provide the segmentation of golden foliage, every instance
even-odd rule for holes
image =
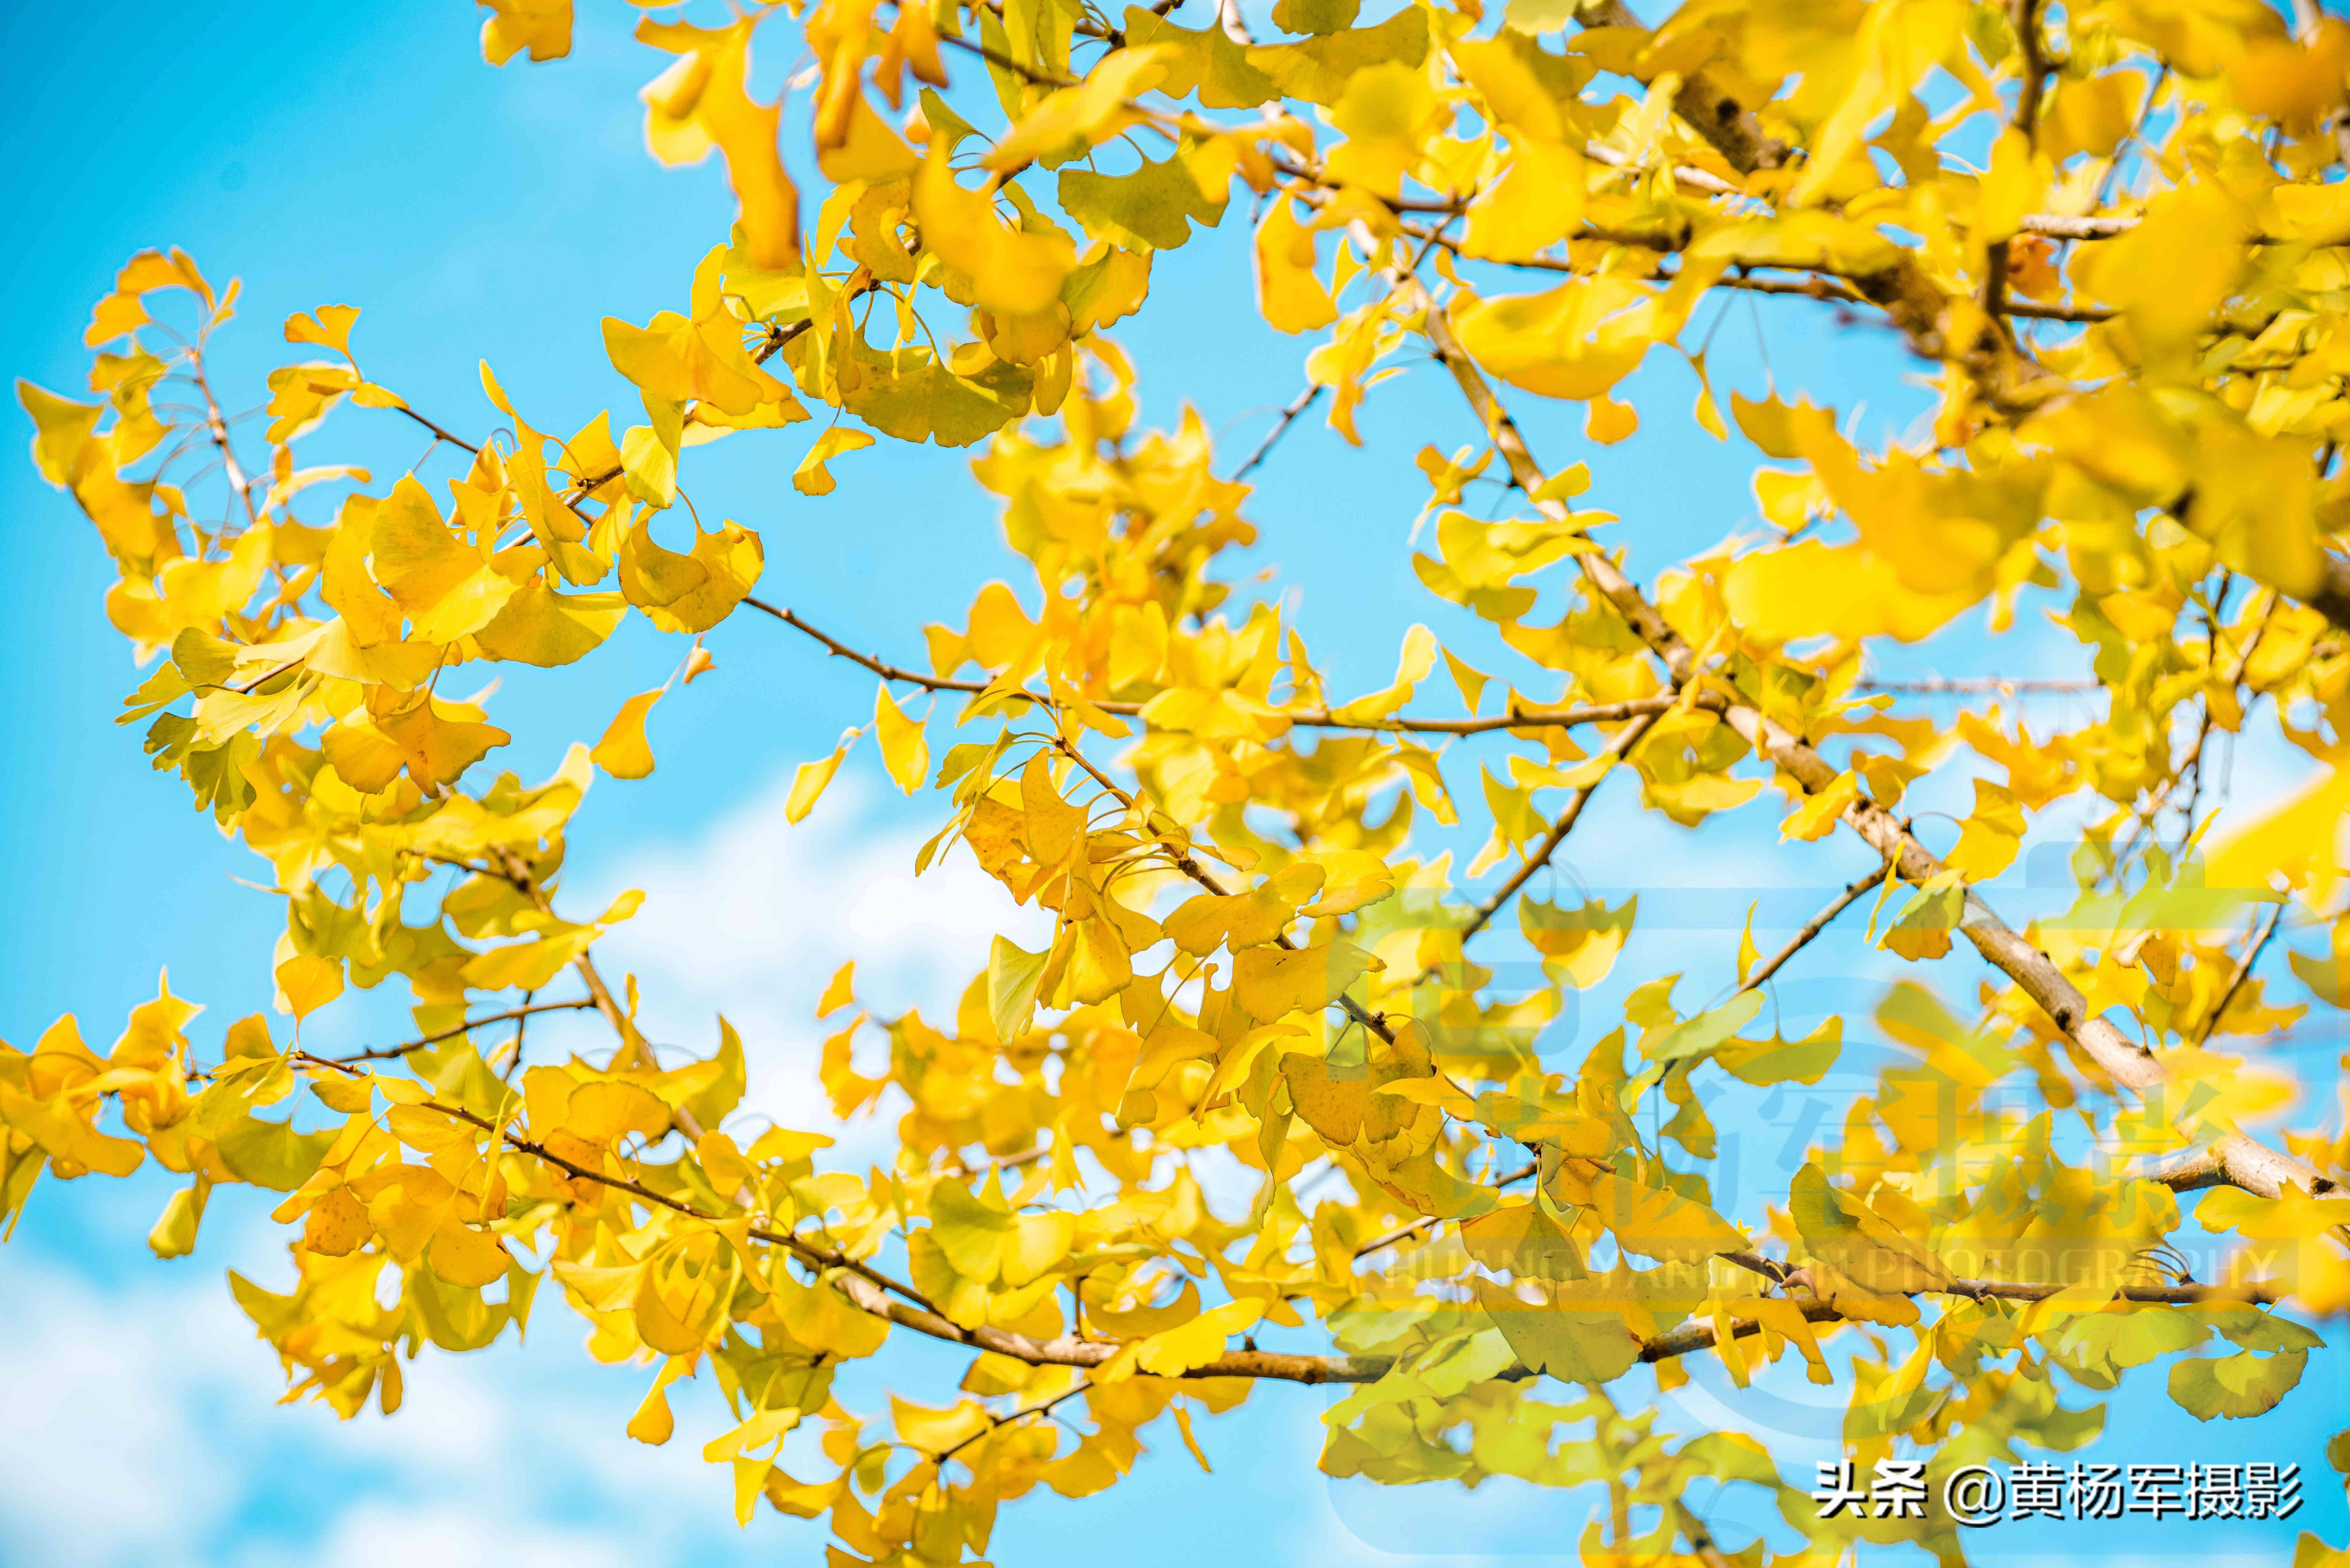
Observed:
[[[208,1193],[247,1182],[282,1194],[294,1284],[231,1277],[296,1392],[348,1413],[402,1398],[402,1355],[484,1346],[549,1279],[592,1326],[596,1358],[650,1374],[630,1436],[668,1440],[668,1389],[708,1366],[738,1422],[704,1449],[748,1516],[828,1516],[839,1560],[946,1563],[984,1552],[998,1501],[1113,1485],[1170,1410],[1204,1465],[1190,1415],[1230,1407],[1255,1379],[1359,1386],[1331,1413],[1322,1468],[1386,1481],[1606,1477],[1721,1561],[1679,1495],[1694,1476],[1773,1488],[1798,1520],[1801,1488],[1725,1433],[1665,1449],[1603,1386],[1711,1351],[1742,1388],[1770,1361],[1851,1386],[1854,1454],[2067,1443],[2095,1417],[2055,1402],[2219,1329],[2244,1354],[2179,1365],[2172,1394],[2198,1416],[2257,1414],[2286,1392],[2314,1334],[2254,1308],[2350,1306],[2336,1137],[2254,1137],[2295,1089],[2214,1046],[2295,1019],[2252,971],[2281,925],[2319,1005],[2350,1006],[2350,925],[2334,904],[2350,696],[2350,33],[2248,5],[1700,0],[1651,32],[1616,2],[1418,0],[1359,26],[1353,0],[1282,0],[1283,42],[1163,8],[791,0],[718,28],[647,19],[646,140],[671,164],[721,153],[741,221],[688,286],[683,309],[603,325],[647,421],[552,442],[484,376],[513,434],[475,446],[369,379],[329,305],[286,323],[310,352],[267,376],[266,459],[255,470],[213,405],[206,352],[236,287],[143,252],[97,305],[88,402],[26,386],[36,458],[115,562],[105,613],[153,671],[125,705],[158,766],[271,865],[289,920],[267,971],[296,1021],[398,978],[418,1039],[332,1060],[254,1017],[198,1046],[167,989],[104,1055],[68,1016],[26,1051],[0,1045],[0,1217],[44,1174],[126,1174],[151,1158],[188,1184],[150,1238],[160,1255],[192,1248]],[[870,726],[890,776],[1054,935],[1041,952],[1003,940],[946,1026],[878,1020],[834,977],[822,1076],[838,1116],[896,1115],[896,1153],[864,1175],[822,1163],[828,1137],[728,1125],[745,1059],[730,1026],[705,1059],[655,1050],[594,962],[598,939],[636,911],[558,914],[568,829],[595,770],[640,779],[655,766],[646,722],[668,690],[608,694],[594,749],[526,784],[492,759],[513,738],[441,678],[476,661],[567,667],[632,610],[700,637],[748,609],[880,679]],[[1505,997],[1470,947],[1607,788],[1686,826],[1777,791],[1790,857],[1848,828],[1884,866],[1868,940],[1920,965],[1970,943],[1999,975],[1964,1023],[1916,983],[1872,1020],[1911,1057],[1813,1152],[1783,1211],[1724,1214],[1704,1169],[1722,1072],[1749,1085],[1819,1081],[1844,1028],[1753,1033],[1772,976],[1875,877],[1766,961],[1745,939],[1720,962],[1730,1000],[1686,1015],[1651,976],[1575,1073],[1551,1070],[1534,1041],[1630,950],[1638,902],[1519,903],[1544,983]],[[1137,430],[1133,367],[1106,329],[1145,306],[1156,253],[1249,214],[1255,310],[1313,335],[1306,409],[1359,445],[1359,411],[1409,356],[1432,356],[1461,392],[1479,441],[1423,454],[1437,597],[1482,618],[1516,666],[1489,676],[1424,626],[1383,691],[1334,698],[1284,609],[1236,593],[1226,553],[1255,540],[1197,414]],[[1627,381],[1719,294],[1800,295],[1890,327],[1933,378],[1931,427],[1881,451],[1829,409],[1732,395],[1762,524],[1642,588],[1588,477],[1545,471],[1500,399],[1579,402],[1600,441],[1665,413]],[[928,630],[927,671],[845,646],[756,597],[765,547],[754,528],[685,521],[687,452],[829,410],[789,475],[821,505],[831,463],[889,440],[976,447],[1025,581]],[[2029,729],[1999,682],[1873,688],[1866,652],[1981,610],[2002,632],[2026,587],[2068,595],[2095,697]],[[333,419],[408,417],[471,454],[447,505],[414,476],[296,465]],[[858,1416],[831,1392],[895,1327],[974,1353],[947,1406]],[[826,188],[801,210],[781,107],[750,96],[752,44],[795,16]],[[2260,728],[2315,764],[2304,790],[2212,828],[2214,740]],[[2019,931],[1992,909],[2036,817],[2085,822],[2071,909]],[[599,1013],[608,1056],[522,1062],[488,1027],[556,1007]],[[2175,1192],[2221,1184],[2196,1218],[2243,1242],[2215,1287],[2168,1278]],[[1473,904],[1412,826],[1471,815],[1513,870]],[[570,49],[567,0],[491,0],[487,57]],[[1914,1541],[1955,1559],[1948,1520],[1818,1521],[1810,1546]],[[1945,856],[1895,812],[1939,780],[1973,786]],[[183,448],[209,453],[228,510],[211,517],[170,477]],[[800,821],[863,732],[799,771],[786,815]],[[1191,1168],[1239,1172],[1257,1193],[1221,1216]],[[824,1428],[813,1480],[779,1463],[785,1434]],[[1510,516],[1474,516],[1463,490],[1507,478]],[[1425,685],[1441,657],[1467,718],[1440,718]],[[1532,624],[1539,584],[1564,584],[1563,614]]]

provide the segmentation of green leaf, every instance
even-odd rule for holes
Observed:
[[[1639,1345],[1618,1312],[1610,1308],[1577,1309],[1579,1285],[1555,1285],[1544,1288],[1544,1302],[1530,1303],[1502,1286],[1480,1278],[1472,1281],[1479,1302],[1523,1363],[1566,1382],[1605,1383],[1623,1375],[1638,1359]]]
[[[1083,226],[1089,236],[1131,250],[1166,250],[1181,246],[1191,236],[1191,223],[1211,228],[1221,221],[1229,197],[1225,190],[1204,193],[1180,155],[1157,163],[1146,161],[1131,173],[1111,176],[1075,168],[1063,170],[1057,177],[1060,206]]]
[[[239,1179],[274,1190],[289,1192],[302,1186],[316,1170],[338,1136],[331,1131],[310,1134],[296,1133],[289,1124],[257,1118],[246,1113],[215,1138],[222,1161]]]
[[[988,970],[988,993],[992,1022],[998,1042],[1013,1041],[1027,1032],[1047,954],[1026,952],[1000,935],[993,940]]]
[[[1359,9],[1360,0],[1279,0],[1272,13],[1274,25],[1290,33],[1326,35],[1344,31],[1353,26]]]
[[[1726,1071],[1747,1084],[1761,1086],[1789,1081],[1815,1085],[1841,1054],[1842,1019],[1831,1015],[1812,1034],[1794,1042],[1778,1033],[1762,1042],[1731,1039],[1716,1049],[1712,1059]]]
[[[933,1185],[929,1200],[930,1233],[958,1274],[984,1283],[995,1279],[1000,1270],[1004,1242],[1015,1225],[1014,1216],[976,1198],[962,1183],[942,1178]]]
[[[2242,1350],[2268,1353],[2321,1348],[2326,1343],[2317,1332],[2291,1319],[2247,1306],[2214,1316],[2211,1325]]]
[[[2174,1366],[2169,1373],[2168,1390],[2175,1402],[2203,1421],[2215,1417],[2243,1418],[2262,1415],[2273,1408],[2302,1378],[2307,1357],[2306,1351],[2297,1350],[2268,1356],[2248,1352],[2226,1357],[2183,1360]]]
[[[1706,1055],[1723,1044],[1735,1032],[1758,1016],[1764,1000],[1761,989],[1742,992],[1726,1004],[1642,1039],[1638,1051],[1643,1058],[1656,1062],[1670,1062]]]
[[[2063,1329],[2050,1339],[2050,1347],[2064,1366],[2084,1383],[2102,1390],[2115,1386],[2122,1371],[2199,1345],[2209,1336],[2209,1324],[2201,1315],[2159,1305],[2093,1312],[2065,1320]]]

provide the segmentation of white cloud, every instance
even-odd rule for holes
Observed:
[[[311,1561],[341,1568],[405,1568],[426,1563],[436,1568],[618,1568],[642,1561],[638,1552],[604,1532],[589,1533],[446,1505],[419,1509],[372,1502],[347,1511]]]
[[[845,772],[807,820],[790,825],[784,813],[790,780],[782,777],[683,847],[639,849],[597,873],[588,906],[630,887],[649,895],[641,910],[598,947],[643,982],[643,1023],[650,1038],[706,1053],[714,1044],[712,1014],[722,1012],[743,1034],[752,1079],[743,1109],[809,1129],[831,1123],[816,1075],[824,1030],[813,1017],[816,1002],[840,962],[857,961],[860,999],[889,1013],[913,1005],[943,1023],[969,978],[985,964],[991,939],[1000,931],[1034,948],[1048,917],[1018,906],[959,848],[916,877],[912,863],[926,834],[876,828],[871,783]]]
[[[0,1337],[0,1385],[11,1438],[0,1474],[0,1535],[28,1548],[26,1561],[109,1563],[135,1557],[151,1563],[222,1511],[223,1458],[202,1440],[192,1406],[207,1387],[239,1379],[206,1364],[205,1342],[244,1326],[215,1278],[207,1288],[102,1298],[87,1282],[18,1259],[0,1274],[0,1294],[8,1302],[8,1332]],[[262,1387],[243,1386],[232,1397],[266,1402]]]

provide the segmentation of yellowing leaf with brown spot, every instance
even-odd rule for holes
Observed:
[[[310,1251],[330,1256],[347,1256],[374,1232],[367,1209],[348,1186],[338,1186],[313,1203],[305,1222],[304,1245]]]

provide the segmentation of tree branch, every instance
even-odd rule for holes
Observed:
[[[480,454],[481,447],[452,433],[442,425],[413,409],[404,400],[393,405],[394,409],[434,433],[437,439],[450,443],[475,455]]]
[[[1343,708],[1295,711],[1270,709],[1267,714],[1293,726],[1363,732],[1399,732],[1467,736],[1504,731],[1570,728],[1659,714],[1681,704],[1679,698],[1667,696],[1530,711],[1520,708],[1490,719],[1440,720],[1395,718],[1359,722],[1343,717]],[[928,675],[855,649],[790,611],[748,596],[741,602],[799,630],[825,647],[831,655],[846,659],[883,679],[933,691],[981,695],[995,689],[988,682]],[[1138,717],[1146,706],[1143,702],[1088,698],[1091,707],[1119,717]],[[1022,691],[1009,695],[1055,711],[1060,704],[1048,695]],[[1704,693],[1698,705],[1718,708],[1726,705],[1725,700]]]
[[[1883,882],[1892,868],[1889,861],[1871,874],[1849,885],[1837,898],[1814,916],[1786,944],[1755,970],[1739,987],[1741,992],[1754,989],[1768,981],[1783,966],[1819,935],[1843,911],[1868,891]]]
[[[1481,931],[1536,872],[1548,862],[1574,827],[1598,786],[1607,775],[1604,774],[1589,784],[1578,788],[1542,841],[1511,877],[1476,909],[1459,935],[1463,943]],[[1660,714],[1645,714],[1626,724],[1610,741],[1601,754],[1620,758],[1626,755],[1653,728]]]
[[[2141,1096],[2170,1081],[2159,1058],[2091,1009],[2085,997],[2050,958],[2006,924],[1972,888],[1967,889],[1960,928],[1981,954],[2014,981],[2114,1083]],[[1425,331],[1434,353],[1448,369],[1503,452],[1520,488],[1532,496],[1545,481],[1518,428],[1452,334],[1444,312],[1423,294]],[[1696,650],[1670,626],[1608,556],[1594,551],[1576,557],[1587,577],[1666,665],[1678,687],[1700,676]],[[2275,1198],[2291,1183],[2317,1195],[2335,1190],[2337,1184],[2305,1162],[2241,1133],[2230,1133],[2213,1147],[2230,1181],[2262,1196]],[[1753,747],[1810,794],[1829,788],[1841,774],[1808,742],[1743,702],[1731,704],[1724,716]],[[1919,887],[1948,869],[1884,809],[1864,796],[1846,808],[1840,819],[1892,861],[1903,879]],[[1538,504],[1555,521],[1567,519],[1564,504],[1548,500]]]
[[[2040,36],[2040,0],[2010,0],[2009,9],[2022,59],[2022,77],[2017,104],[2011,123],[2030,143],[2035,143],[2045,77],[2049,68]],[[2010,265],[2010,241],[2003,239],[1989,244],[1980,301],[1986,312],[1997,317],[2003,307]]]
[[[1135,798],[1093,763],[1075,744],[1056,734],[1052,743],[1138,818],[1144,818]],[[1182,874],[1213,896],[1231,897],[1231,891],[1187,851],[1159,837],[1159,846]],[[1335,1001],[1353,1021],[1391,1045],[1394,1042],[1394,1033],[1383,1016],[1371,1013],[1351,997],[1342,992]],[[1284,950],[1298,951],[1295,943],[1284,932],[1275,934],[1273,944]]]
[[[1752,110],[1743,106],[1707,66],[1689,70],[1674,96],[1675,111],[1721,152],[1726,161],[1742,173],[1781,167],[1789,153],[1785,143],[1765,133]],[[1629,28],[1644,35],[1649,30],[1623,0],[1604,0],[1588,13],[1598,26]]]
[[[2196,1043],[2199,1047],[2209,1042],[2226,1011],[2248,980],[2262,951],[2276,931],[2284,908],[2283,902],[2272,905],[2251,944],[2234,967],[2230,979],[2198,1033]]]
[[[1321,382],[1309,384],[1284,410],[1277,423],[1230,477],[1231,482],[1238,483],[1261,464],[1295,421],[1314,404],[1326,389]]]
[[[593,996],[560,1002],[527,1005],[472,1018],[458,1024],[396,1046],[373,1047],[329,1060],[344,1063],[400,1058],[410,1053],[465,1033],[476,1028],[501,1022],[517,1020],[544,1012],[597,1008],[599,1004]]]
[[[1352,1255],[1358,1260],[1409,1239],[1421,1231],[1442,1222],[1439,1216],[1428,1214],[1356,1248]],[[1539,1170],[1539,1161],[1534,1161],[1500,1178],[1492,1184],[1497,1189],[1510,1186],[1536,1175]]]

